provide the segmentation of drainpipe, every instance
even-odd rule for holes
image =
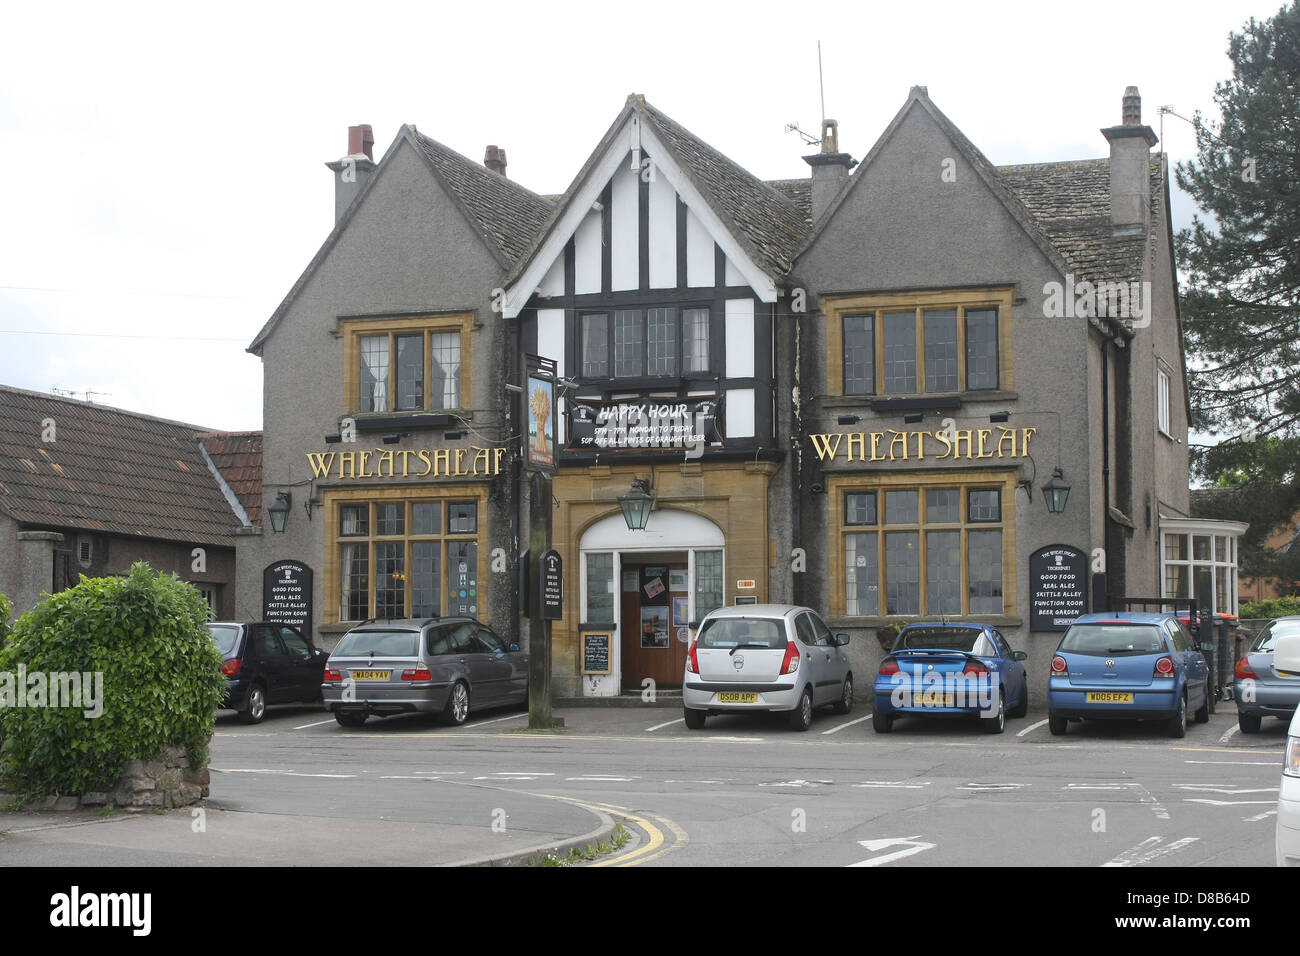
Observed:
[[[1101,597],[1106,606],[1095,610],[1108,610],[1111,587],[1109,578],[1110,548],[1110,455],[1109,442],[1110,438],[1109,417],[1110,413],[1109,390],[1109,337],[1103,334],[1101,344],[1102,378],[1101,382],[1102,398],[1102,438],[1103,532],[1102,545],[1105,551],[1107,562],[1104,580],[1105,584]],[[1094,593],[1094,603],[1098,597]]]

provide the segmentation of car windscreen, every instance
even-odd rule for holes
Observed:
[[[783,620],[762,618],[716,618],[705,622],[697,641],[698,649],[743,647],[785,649],[787,642]]]
[[[345,635],[331,655],[337,657],[367,655],[393,657],[411,657],[416,655],[419,633],[412,630],[355,630]]]
[[[1137,655],[1167,652],[1167,647],[1162,629],[1154,624],[1077,624],[1070,627],[1058,650],[1082,655],[1095,656]]]
[[[232,656],[239,634],[240,628],[236,626],[219,626],[209,625],[209,630],[215,645],[224,658]]]
[[[936,627],[932,628],[911,628],[901,631],[892,650],[919,650],[942,649],[969,652],[976,651],[979,641],[979,652],[987,654],[989,650],[987,641],[980,641],[984,634],[980,629],[967,628]]]
[[[1270,621],[1258,635],[1250,647],[1250,653],[1275,651],[1275,641],[1279,636],[1300,634],[1300,621]]]

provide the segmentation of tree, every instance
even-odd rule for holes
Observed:
[[[1251,20],[1229,39],[1228,53],[1234,65],[1231,78],[1217,85],[1214,98],[1222,117],[1214,127],[1196,114],[1197,159],[1177,165],[1176,178],[1213,223],[1196,216],[1192,228],[1178,235],[1178,250],[1185,277],[1180,306],[1188,352],[1192,427],[1220,438],[1219,445],[1194,451],[1193,466],[1198,474],[1234,491],[1215,502],[1216,516],[1251,521],[1252,528],[1243,544],[1243,563],[1261,569],[1278,558],[1263,553],[1262,541],[1300,507],[1296,478],[1300,471],[1300,6],[1293,0],[1268,21]]]

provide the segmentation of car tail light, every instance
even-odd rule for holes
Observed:
[[[226,676],[233,676],[239,673],[242,665],[242,658],[233,658],[223,661],[220,669],[220,673]]]
[[[800,654],[798,647],[792,641],[787,643],[787,647],[780,671],[782,675],[794,673],[799,668]]]
[[[1053,657],[1051,664],[1051,676],[1063,677],[1068,675],[1068,665],[1065,659],[1060,654]]]
[[[883,662],[880,666],[878,673],[881,676],[889,676],[899,672],[899,667],[896,661],[891,659]]]
[[[1258,676],[1250,665],[1248,657],[1243,657],[1235,664],[1234,676],[1236,680],[1259,680]]]
[[[342,675],[340,670],[328,668],[323,671],[322,680],[324,682],[342,682]]]
[[[1283,772],[1288,775],[1300,777],[1300,737],[1291,736],[1288,739],[1283,768]]]
[[[687,672],[699,674],[700,672],[697,655],[697,641],[693,641],[690,646],[687,659]]]
[[[1166,655],[1158,659],[1155,663],[1153,674],[1153,678],[1173,678],[1175,669],[1174,662],[1171,656]]]
[[[975,661],[967,662],[962,674],[963,677],[979,677],[986,676],[989,672],[988,667],[981,662]]]
[[[432,674],[426,665],[422,665],[413,669],[406,669],[402,671],[401,678],[404,681],[432,681]]]

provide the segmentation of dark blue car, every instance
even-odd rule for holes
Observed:
[[[878,734],[891,731],[894,720],[902,716],[981,717],[984,730],[994,734],[1004,732],[1006,716],[1023,717],[1028,709],[1028,681],[1023,663],[1026,653],[1012,650],[1003,635],[994,627],[982,624],[932,622],[909,624],[898,633],[891,650],[879,668],[873,690],[873,727]]]
[[[1066,632],[1052,660],[1048,683],[1049,729],[1053,735],[1064,735],[1069,720],[1089,719],[1160,720],[1171,737],[1184,737],[1189,711],[1199,724],[1209,721],[1210,670],[1192,635],[1173,613],[1115,611],[1078,617]]]

